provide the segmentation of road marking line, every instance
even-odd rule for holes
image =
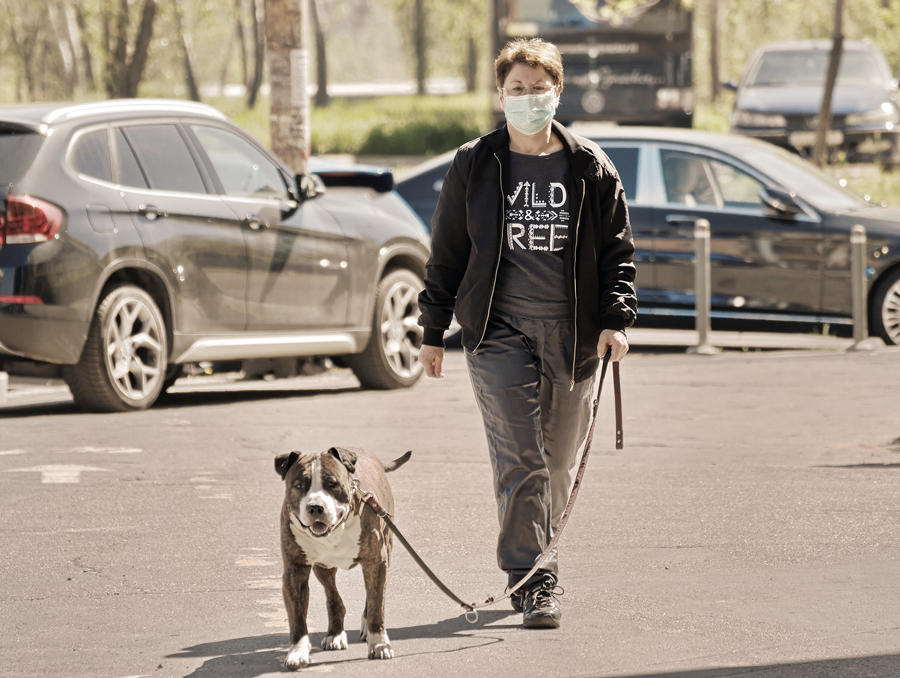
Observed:
[[[83,447],[67,450],[60,450],[60,452],[73,453],[113,454],[134,454],[141,453],[145,450],[138,448],[112,447],[102,447],[98,448],[87,446]]]
[[[27,451],[23,449],[16,449],[13,450],[0,451],[0,456],[11,456],[24,454]]]
[[[276,562],[262,558],[256,558],[250,557],[248,558],[244,558],[236,561],[236,565],[240,567],[262,567],[273,566],[277,564]]]
[[[90,467],[66,465],[45,465],[21,469],[14,469],[5,471],[5,473],[11,473],[18,472],[22,473],[33,472],[37,472],[41,473],[41,480],[42,484],[76,484],[80,482],[80,473],[89,471],[104,472],[110,472],[105,469]]]

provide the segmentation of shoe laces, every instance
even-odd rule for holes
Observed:
[[[549,603],[551,598],[558,601],[560,596],[564,595],[564,589],[560,586],[551,578],[547,577],[540,583],[526,593],[526,598],[531,598],[533,607],[539,608]]]

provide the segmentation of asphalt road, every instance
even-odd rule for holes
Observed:
[[[451,677],[625,676],[797,678],[811,676],[900,676],[900,411],[897,391],[900,350],[873,354],[811,353],[728,354],[710,358],[677,354],[631,354],[623,366],[626,450],[613,453],[611,404],[606,393],[585,483],[561,545],[563,626],[556,631],[526,631],[504,602],[469,625],[396,544],[388,582],[387,620],[397,658],[369,662],[363,642],[343,652],[314,651],[308,673],[348,676]],[[7,678],[56,676],[102,678],[198,676],[248,678],[281,674],[288,630],[281,596],[277,517],[284,488],[271,463],[276,454],[294,449],[317,450],[336,444],[365,446],[387,460],[413,449],[413,460],[391,476],[398,523],[429,564],[465,599],[481,600],[505,584],[495,565],[496,513],[483,434],[460,353],[452,353],[441,381],[428,380],[405,392],[361,392],[347,372],[269,383],[182,380],[168,401],[144,413],[87,416],[75,410],[63,387],[12,388],[0,418],[0,673]],[[362,575],[355,569],[339,575],[350,629],[357,629],[363,603]],[[309,618],[315,647],[325,633],[322,589],[313,581]]]

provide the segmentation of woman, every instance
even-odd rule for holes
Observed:
[[[611,160],[592,141],[573,135],[553,119],[563,85],[562,59],[557,47],[538,38],[509,42],[495,62],[498,90],[507,125],[460,147],[444,181],[433,220],[432,254],[428,263],[424,290],[419,297],[424,338],[419,358],[428,377],[442,377],[443,335],[454,313],[462,327],[462,341],[474,391],[483,417],[492,462],[500,525],[497,556],[511,587],[527,574],[549,542],[566,506],[578,450],[585,442],[590,421],[592,388],[600,357],[610,350],[613,362],[621,360],[629,348],[624,330],[634,322],[637,307],[634,286],[633,243],[622,186]],[[531,628],[558,628],[562,616],[555,595],[559,565],[554,551],[531,580],[511,597],[514,609],[523,612],[523,626]]]

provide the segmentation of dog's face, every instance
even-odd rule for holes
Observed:
[[[275,461],[275,467],[286,483],[285,503],[291,517],[291,523],[313,537],[320,538],[326,536],[346,519],[351,509],[352,491],[351,473],[355,470],[356,456],[352,451],[332,447],[329,451],[312,454],[293,452],[278,456]]]

